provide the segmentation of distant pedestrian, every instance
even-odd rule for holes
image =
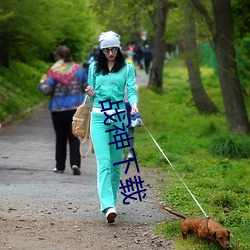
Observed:
[[[137,66],[141,69],[143,69],[143,61],[142,63],[143,55],[143,47],[140,45],[139,45],[135,47],[134,54],[134,61]]]
[[[148,45],[146,43],[143,53],[144,61],[144,65],[146,74],[150,73],[149,72],[150,66],[151,66],[151,62],[153,58],[152,52]]]
[[[40,91],[45,94],[51,96],[49,108],[51,115],[56,137],[56,150],[55,155],[56,165],[53,172],[60,173],[64,173],[66,166],[67,146],[67,142],[69,142],[69,149],[70,165],[73,171],[73,175],[79,175],[81,174],[80,170],[81,160],[79,149],[80,143],[78,139],[72,133],[71,127],[72,125],[72,118],[77,108],[84,101],[84,92],[87,81],[87,74],[80,65],[73,61],[70,51],[67,46],[60,46],[56,49],[54,57],[56,61],[49,71],[48,76],[44,76],[41,80],[39,87]]]

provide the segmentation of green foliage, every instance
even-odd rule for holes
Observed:
[[[187,73],[183,61],[175,60],[169,61],[164,70],[164,92],[160,94],[145,88],[139,88],[139,108],[142,120],[163,151],[167,158],[164,157],[143,126],[135,130],[135,147],[137,159],[139,166],[144,166],[158,168],[163,181],[154,187],[158,189],[165,204],[188,215],[188,217],[201,217],[202,213],[199,208],[186,189],[180,179],[184,181],[208,215],[221,223],[230,230],[232,249],[243,250],[250,248],[246,235],[249,229],[249,184],[250,158],[245,158],[245,153],[249,151],[249,137],[245,136],[229,135],[223,112],[215,115],[202,115],[196,110],[189,87]],[[180,223],[179,218],[177,221],[160,224],[156,229],[157,233],[163,233],[167,239],[175,239],[175,249],[201,249],[199,241],[191,236],[189,242],[178,238],[180,234],[178,230]],[[223,106],[221,93],[218,80],[212,69],[205,67],[201,67],[202,77],[206,90],[218,107],[223,111]],[[221,138],[233,140],[233,149],[237,148],[237,158],[220,155],[214,155],[211,149],[214,142]],[[206,243],[202,249],[218,249],[214,243]],[[169,165],[168,159],[174,168]],[[248,104],[248,112],[250,107]]]
[[[250,8],[250,2],[247,0],[232,0],[232,6],[234,18],[235,28],[235,34],[237,38],[243,38],[249,35],[250,17],[250,15],[248,11],[245,11]]]
[[[233,209],[237,207],[236,201],[237,199],[236,200],[233,193],[233,195],[228,192],[220,192],[219,194],[215,194],[211,199],[210,204],[213,206],[221,207],[222,209],[225,208]]]
[[[174,8],[171,8],[168,12],[168,14],[166,26],[165,39],[168,43],[173,44],[175,44],[183,38],[184,26],[184,15],[182,5],[179,1],[179,3],[178,7]]]
[[[84,0],[76,1],[65,1],[61,0],[53,1],[36,0],[34,9],[34,1],[30,0],[23,1],[7,0],[0,1],[0,9],[3,16],[0,20],[0,64],[4,65],[8,67],[8,63],[13,59],[18,59],[24,62],[29,62],[34,60],[41,59],[48,61],[56,47],[60,44],[65,44],[71,49],[74,59],[82,61],[84,56],[87,56],[92,47],[96,42],[96,38],[95,19],[92,9],[87,9],[89,1]]]
[[[102,24],[105,30],[113,30],[121,35],[121,39],[123,48],[128,44],[132,42],[138,43],[143,42],[140,37],[140,33],[145,30],[148,32],[149,40],[151,40],[154,35],[153,29],[153,25],[155,12],[155,0],[140,0],[142,1],[124,0],[120,1],[112,0],[107,2],[106,0],[95,0],[91,2],[93,7],[94,5],[94,10],[97,15],[98,23]]]
[[[183,40],[185,32],[185,17],[190,16],[195,19],[196,27],[196,32],[197,40],[200,41],[211,39],[211,35],[205,22],[204,23],[204,18],[201,16],[199,12],[197,12],[191,2],[192,1],[181,0],[177,0],[179,1],[170,1],[177,4],[177,7],[173,8],[170,8],[168,12],[167,22],[166,26],[165,39],[167,43],[176,44]],[[210,14],[212,12],[212,8],[211,3],[210,1],[203,1]]]
[[[241,84],[243,87],[245,92],[249,97],[250,95],[250,81],[249,83],[250,74],[250,35],[249,35],[243,39],[238,40],[237,53],[238,51],[237,56],[238,67],[240,78]]]
[[[10,65],[10,67],[8,70],[4,67],[0,67],[0,121],[3,122],[9,115],[13,115],[18,117],[22,111],[31,107],[45,99],[45,97],[39,92],[38,88],[38,84],[41,77],[44,72],[47,72],[49,66],[43,62],[39,61],[33,61],[32,66],[22,63],[13,61]]]
[[[212,140],[211,145],[211,149],[214,154],[225,157],[238,159],[236,158],[250,158],[250,142],[249,138],[244,138],[234,135],[222,135],[218,137],[217,136]]]

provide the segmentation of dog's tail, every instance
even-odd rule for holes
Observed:
[[[180,214],[176,212],[174,212],[170,209],[166,207],[162,206],[162,208],[172,214],[185,220],[187,217],[184,215]]]

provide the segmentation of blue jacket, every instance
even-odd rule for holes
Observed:
[[[47,95],[51,95],[51,98],[49,106],[49,110],[52,112],[71,110],[75,110],[80,105],[81,105],[84,99],[84,91],[86,86],[87,80],[87,75],[83,68],[81,67],[79,68],[78,68],[73,77],[69,85],[64,84],[55,80],[55,79],[51,78],[47,78],[45,82],[44,83],[40,82],[39,87],[40,91],[44,94]]]

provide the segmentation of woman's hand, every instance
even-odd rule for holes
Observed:
[[[48,75],[44,74],[41,79],[40,82],[41,84],[45,83],[46,79],[47,81],[47,76]]]
[[[134,115],[138,112],[137,103],[133,103],[131,106],[131,115],[133,116]]]
[[[89,96],[95,97],[93,96],[95,96],[95,92],[93,88],[90,86],[88,86],[85,90],[86,94]]]

